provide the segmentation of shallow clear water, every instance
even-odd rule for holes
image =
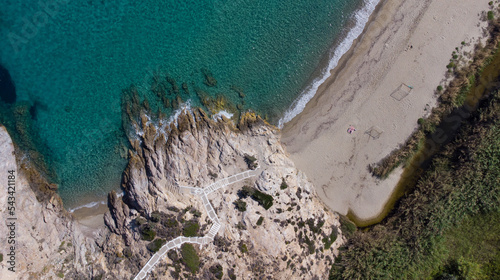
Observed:
[[[193,88],[199,88],[214,96],[219,92],[235,103],[241,102],[238,93],[230,89],[232,85],[241,88],[246,94],[244,108],[254,109],[275,123],[316,74],[322,60],[327,60],[332,44],[345,37],[348,25],[353,25],[353,13],[360,8],[362,1],[335,0],[255,1],[246,0],[216,1],[122,1],[118,4],[111,4],[107,1],[28,0],[24,1],[8,1],[0,7],[0,62],[9,72],[15,84],[18,101],[28,101],[35,106],[35,126],[50,151],[46,151],[56,169],[60,182],[60,193],[67,206],[78,204],[81,194],[103,195],[111,188],[117,188],[126,160],[119,155],[125,142],[121,126],[120,100],[121,90],[132,84],[137,85],[146,95],[154,73],[174,78],[179,86],[185,81],[192,95],[180,93],[182,100],[192,99],[192,105],[200,105]],[[205,85],[203,71],[209,71],[217,81],[216,88]],[[159,102],[151,93],[149,98],[152,103]]]

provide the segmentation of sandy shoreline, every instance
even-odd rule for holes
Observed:
[[[346,215],[349,210],[363,220],[375,217],[383,208],[399,179],[402,169],[398,170],[382,182],[370,176],[367,166],[377,162],[405,141],[417,125],[418,118],[425,116],[436,103],[434,89],[444,81],[447,65],[456,46],[461,48],[461,42],[474,43],[483,36],[482,28],[487,24],[479,21],[481,12],[488,10],[488,1],[476,2],[462,0],[451,2],[440,0],[415,1],[387,0],[379,4],[362,34],[339,62],[332,75],[319,89],[317,94],[307,105],[304,111],[283,127],[282,140],[298,168],[304,171],[316,187],[319,195],[332,210]],[[346,132],[350,124],[358,130],[351,135]],[[374,136],[380,132],[379,138],[370,136],[370,132]]]
[[[104,226],[104,214],[109,211],[107,204],[100,204],[100,203],[94,207],[86,207],[80,208],[76,210],[72,213],[75,218],[80,224],[84,225],[89,228],[94,229],[98,229]]]

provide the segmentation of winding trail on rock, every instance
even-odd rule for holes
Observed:
[[[221,224],[217,216],[213,207],[209,201],[207,195],[217,190],[225,187],[229,185],[246,179],[258,175],[258,170],[253,170],[245,171],[217,181],[203,188],[179,186],[180,190],[187,193],[199,196],[209,217],[213,224],[208,233],[202,237],[190,237],[180,236],[168,242],[160,248],[160,250],[154,254],[133,280],[143,280],[154,267],[165,255],[168,251],[174,248],[180,248],[181,245],[185,243],[192,243],[200,245],[206,245],[213,241],[215,236],[221,227]]]

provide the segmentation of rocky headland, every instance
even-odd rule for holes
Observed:
[[[14,168],[18,172],[16,184],[17,221],[16,273],[8,272],[6,229],[2,227],[0,244],[2,279],[46,279],[59,277],[69,279],[132,279],[164,243],[179,236],[204,236],[209,232],[212,222],[198,196],[180,191],[180,186],[202,188],[219,180],[255,168],[257,175],[210,193],[208,198],[222,224],[213,241],[205,245],[187,244],[169,251],[151,271],[150,279],[325,279],[343,241],[338,215],[327,210],[317,196],[313,186],[302,172],[296,169],[280,142],[280,131],[252,113],[244,114],[237,125],[225,118],[211,119],[200,109],[184,110],[173,122],[161,121],[135,102],[127,102],[124,109],[125,125],[136,132],[130,134],[129,162],[122,179],[123,196],[111,191],[108,197],[109,210],[104,217],[106,227],[96,230],[80,224],[64,208],[54,189],[45,187],[39,196],[41,183],[29,185],[30,170],[23,158],[15,158],[13,142],[4,128],[0,130],[3,174]],[[7,220],[9,213],[2,209],[0,215],[3,220]],[[0,203],[7,206],[7,199],[2,195]]]

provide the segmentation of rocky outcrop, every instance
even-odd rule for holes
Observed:
[[[125,231],[120,233],[126,241],[130,235],[135,237],[129,244],[133,254],[143,254],[139,251],[150,242],[141,240],[141,228],[136,221],[141,219],[152,225],[158,223],[151,219],[154,214],[177,215],[179,209],[193,208],[202,212],[198,220],[205,231],[197,232],[200,237],[208,232],[210,222],[203,210],[203,206],[197,197],[179,191],[179,186],[203,187],[217,180],[247,170],[249,166],[245,159],[246,155],[255,158],[259,166],[259,177],[229,186],[209,195],[209,199],[216,211],[222,226],[213,243],[198,249],[203,262],[194,278],[209,279],[215,267],[227,276],[239,279],[266,279],[270,276],[274,279],[325,279],[342,238],[337,215],[325,210],[304,174],[296,169],[280,144],[278,131],[253,114],[244,115],[236,128],[229,120],[212,121],[200,109],[180,114],[176,123],[169,126],[166,133],[160,133],[161,124],[145,121],[137,125],[139,138],[131,141],[134,150],[130,152],[130,162],[124,174],[123,187],[125,191],[123,200],[134,212],[127,216],[120,211],[110,211],[106,219],[122,226]],[[153,275],[159,278],[166,277],[183,278],[181,261],[174,256],[164,259],[154,270]],[[243,186],[252,188],[272,197],[273,205],[267,210],[249,195],[245,198]],[[112,198],[110,209],[122,209],[122,201]],[[245,204],[246,210],[240,211],[235,208],[235,201]],[[147,261],[147,253],[143,261]]]
[[[280,279],[325,279],[339,247],[343,240],[337,215],[326,210],[316,195],[313,187],[302,172],[296,169],[280,143],[279,131],[254,114],[246,113],[236,127],[228,119],[212,120],[202,110],[186,110],[171,122],[154,121],[144,110],[133,111],[141,116],[136,119],[130,117],[130,125],[138,131],[130,137],[129,163],[123,175],[123,197],[113,192],[108,195],[109,212],[103,217],[107,228],[94,232],[77,223],[63,208],[56,194],[51,199],[38,201],[20,169],[17,184],[17,203],[22,206],[18,212],[20,223],[16,233],[20,246],[17,250],[19,264],[17,274],[8,279],[48,278],[57,276],[72,279],[82,278],[129,279],[136,275],[162,243],[181,235],[202,236],[208,233],[212,223],[199,197],[182,191],[179,186],[201,188],[223,178],[258,166],[258,176],[233,184],[209,194],[208,198],[222,226],[212,243],[194,249],[200,260],[189,264],[191,257],[184,250],[174,249],[152,270],[152,279]],[[1,167],[3,172],[16,167],[12,144],[6,132],[2,129],[0,144],[9,148],[1,148],[2,156],[9,159]],[[2,226],[0,249],[5,258],[0,264],[3,278],[9,274],[6,259],[8,250],[4,236],[8,234]],[[7,205],[6,196],[0,196],[0,205]],[[8,213],[2,210],[1,219],[6,220]]]

